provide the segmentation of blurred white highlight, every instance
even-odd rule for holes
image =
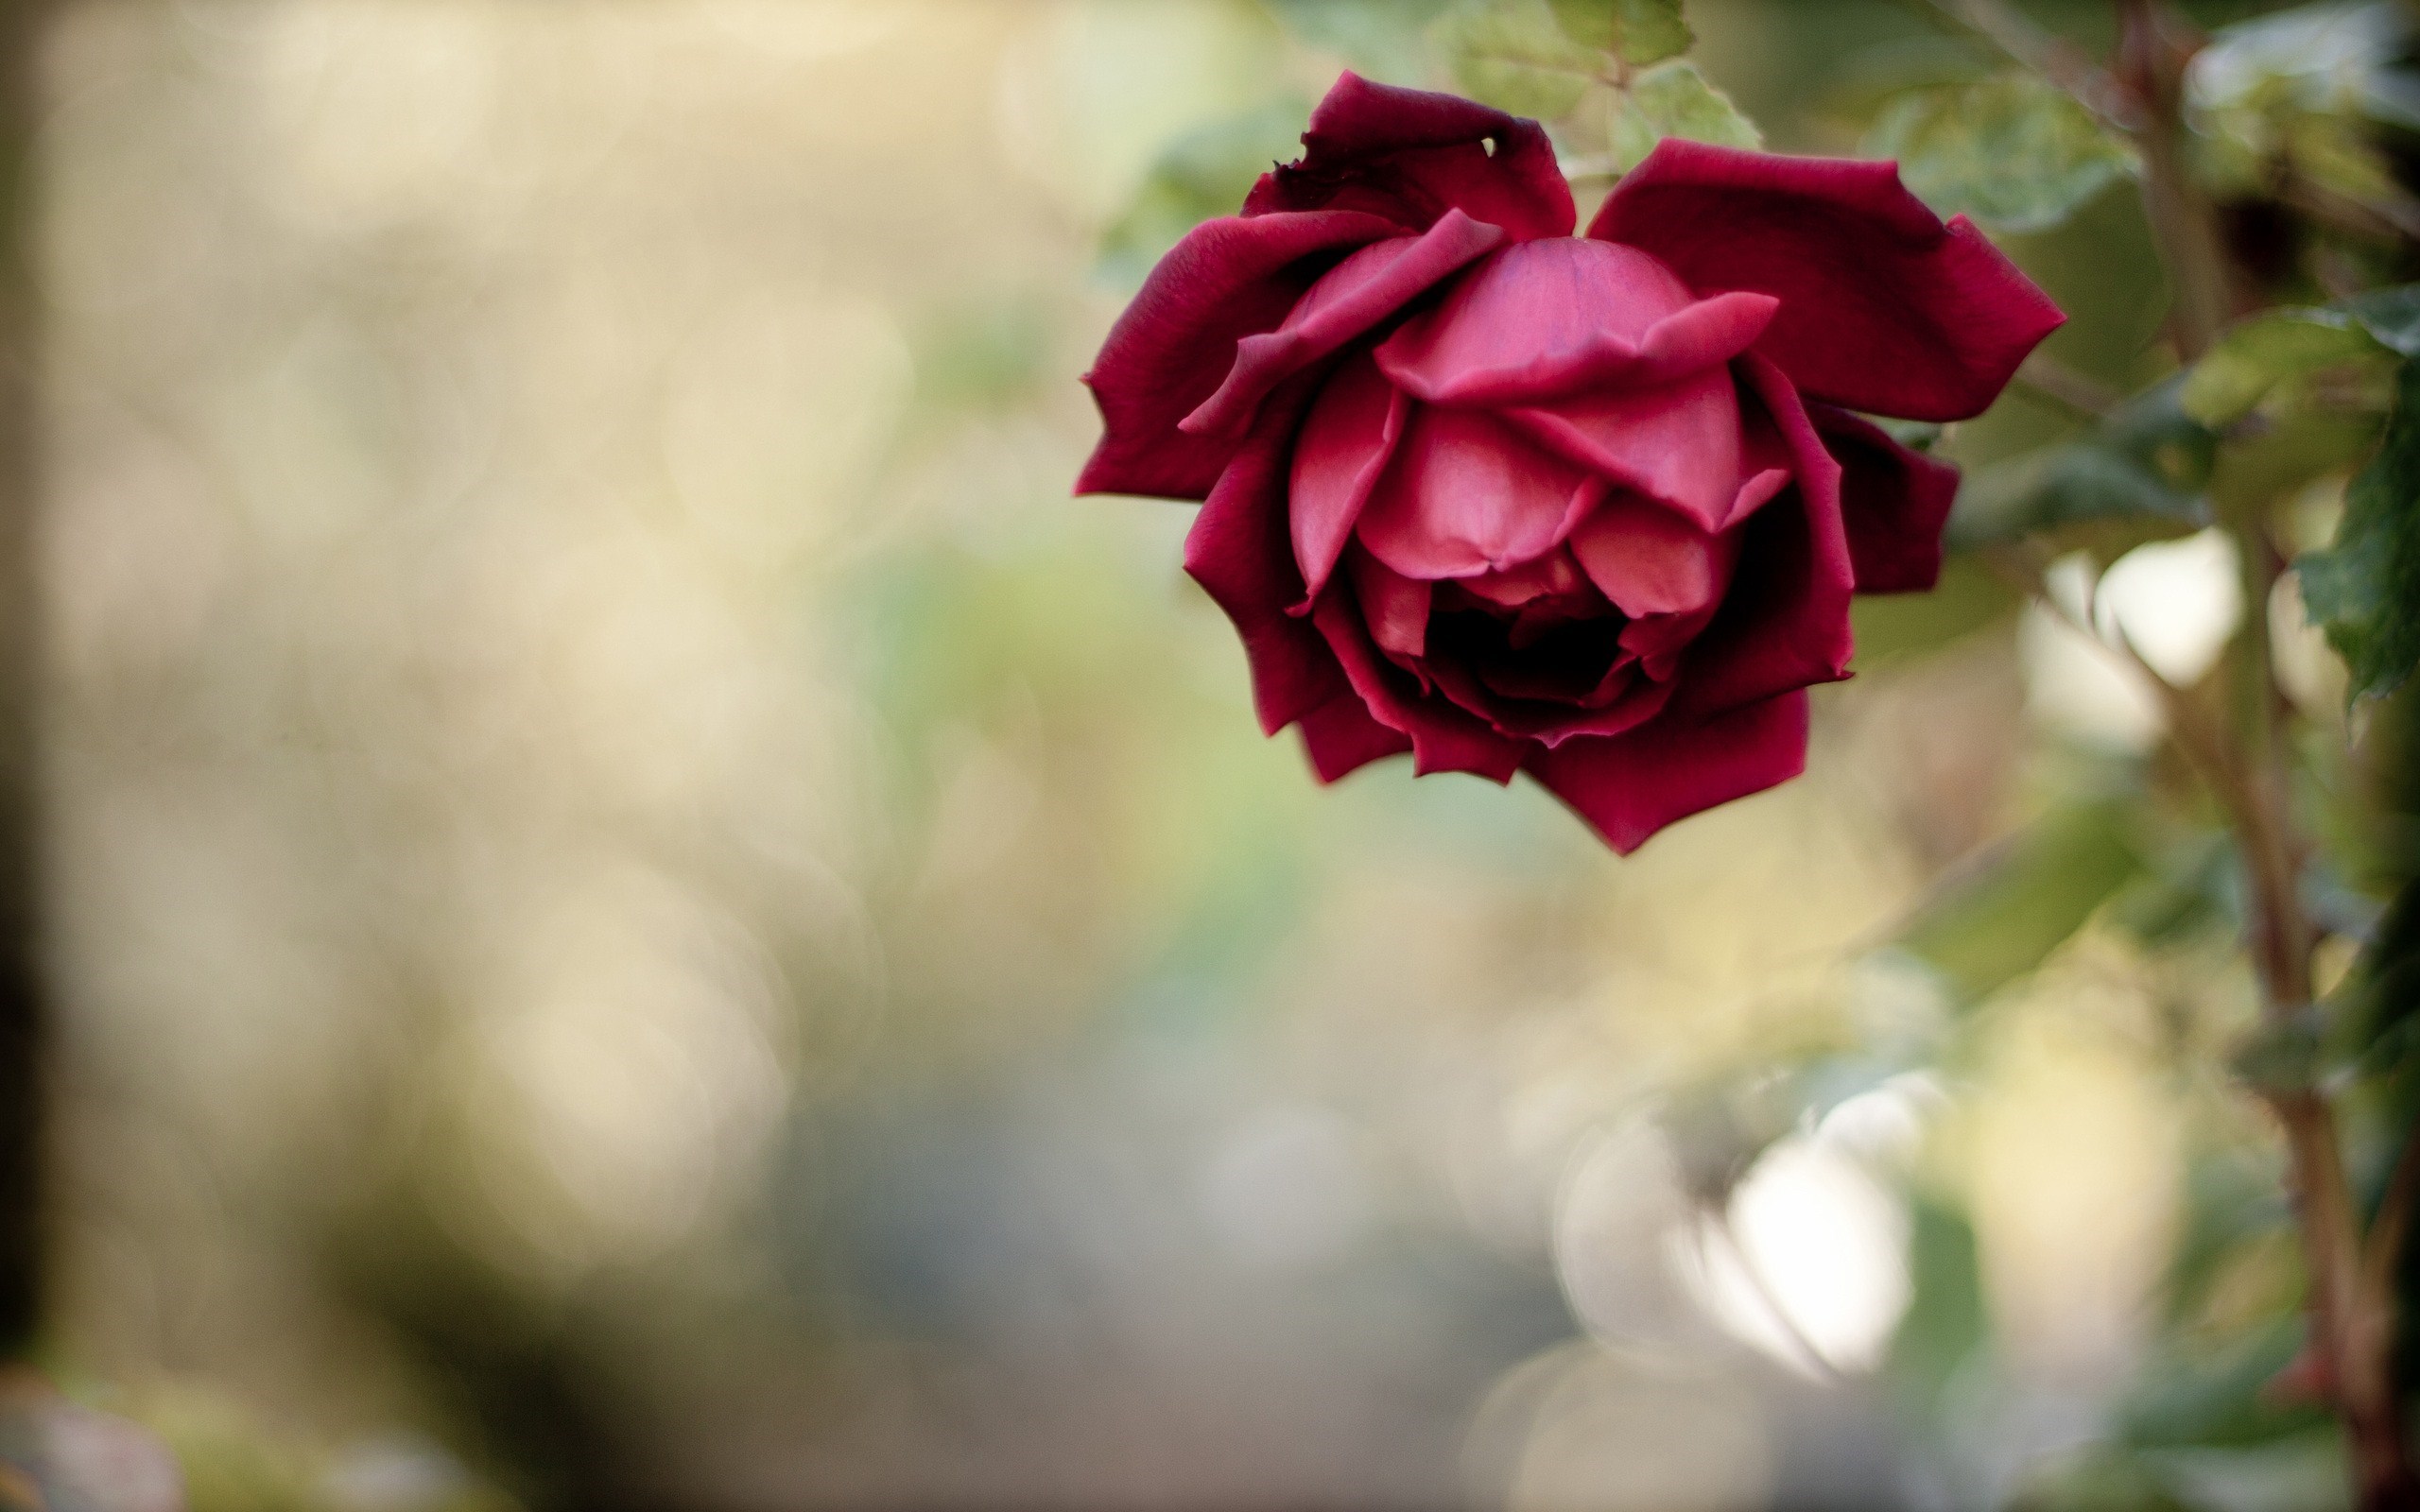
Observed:
[[[2236,548],[2224,532],[2212,528],[2179,540],[2146,544],[2125,554],[2094,583],[2089,557],[2076,552],[2052,565],[2046,586],[2065,614],[2040,605],[2029,606],[2019,628],[2019,648],[2026,678],[2029,712],[2048,727],[2096,744],[2134,750],[2145,749],[2164,730],[2165,719],[2152,686],[2121,655],[2091,639],[2068,621],[2088,619],[2103,639],[2114,644],[2122,636],[2163,679],[2188,686],[2207,674],[2242,622],[2243,605]]]
[[[1703,1214],[1673,1257],[1699,1300],[1728,1332],[1793,1368],[1819,1376],[1828,1371],[1863,1372],[1878,1366],[1912,1294],[1905,1259],[1910,1226],[1904,1204],[1852,1154],[1819,1135],[1783,1140],[1765,1153],[1733,1193],[1724,1222]]]

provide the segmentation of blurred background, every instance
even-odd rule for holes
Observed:
[[[2337,1503],[2332,1431],[2269,1381],[2290,1356],[2298,1272],[2268,1127],[2214,1066],[2253,1011],[2207,815],[2133,801],[2165,780],[2156,706],[2069,633],[1961,563],[1942,594],[1862,610],[1859,678],[1821,692],[1808,777],[1613,857],[1541,792],[1377,767],[1322,793],[1292,740],[1258,736],[1233,632],[1178,568],[1187,506],[1066,496],[1097,425],[1077,376],[1153,257],[1290,146],[1340,67],[1446,83],[1424,47],[1433,0],[78,0],[43,13],[31,48],[43,486],[37,525],[49,972],[55,997],[54,1304],[37,1363],[80,1402],[145,1423],[181,1456],[196,1512],[553,1508],[2307,1508]],[[1988,62],[1913,8],[1882,0],[1691,0],[1701,64],[1786,150],[1857,151],[1885,90]],[[2118,173],[2068,227],[2004,242],[2076,318],[2052,352],[2120,388],[2159,374],[2165,294],[2131,181]],[[2125,557],[2108,600],[2155,654],[2204,668],[2245,613],[2223,540],[2189,534]],[[1979,470],[2073,425],[2067,408],[2022,390],[1945,443]],[[2341,672],[2285,604],[2272,611],[2315,717],[2341,722]],[[2237,52],[2258,80],[2342,64],[2326,37]],[[2391,4],[2363,12],[2362,68],[2399,43]],[[2106,8],[2031,8],[2096,49]],[[2373,95],[2312,107],[2398,126]],[[2264,8],[2191,7],[2213,27]]]

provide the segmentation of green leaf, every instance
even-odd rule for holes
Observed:
[[[2182,409],[2183,377],[2172,377],[2123,403],[2083,436],[1977,472],[1961,490],[1945,536],[1952,548],[1971,549],[2081,523],[2115,520],[2156,522],[2181,528],[2207,524],[2211,513],[2205,491],[2217,455],[2217,438]]]
[[[2382,696],[2398,686],[2420,662],[2420,363],[2407,361],[2398,374],[2396,402],[2377,455],[2348,487],[2343,516],[2330,549],[2304,556],[2295,565],[2308,612],[2348,664],[2353,699]]]
[[[1623,173],[1642,163],[1659,141],[1672,137],[1727,146],[1753,148],[1762,146],[1762,136],[1752,122],[1690,62],[1678,60],[1664,62],[1634,77],[1621,96],[1612,134],[1612,156]]]
[[[2347,311],[2331,308],[2290,308],[2265,312],[2232,326],[2188,373],[2179,399],[2185,413],[2207,428],[2223,429],[2251,413],[2280,383],[2381,352],[2382,346],[2362,322]]]
[[[1264,0],[1280,24],[1307,44],[1338,55],[1367,77],[1396,84],[1426,85],[1433,70],[1434,58],[1426,29],[1448,7],[1451,0]]]
[[[1929,87],[1900,95],[1884,110],[1866,139],[1866,155],[1897,160],[1904,180],[1917,196],[1945,215],[1963,212],[1989,229],[2008,232],[2036,232],[2055,227],[2117,179],[2135,170],[2135,156],[2062,91],[2030,75],[2005,75],[1973,82]]]
[[[1431,28],[1431,40],[1450,61],[1458,83],[1470,96],[1517,114],[1548,119],[1568,113],[1602,75],[1605,61],[1598,51],[1573,40],[1563,28],[1548,0],[1472,0],[1442,15]]]
[[[1634,68],[1652,64],[1685,53],[1694,39],[1683,17],[1681,0],[1550,0],[1556,18],[1568,37],[1587,46],[1614,56]]]
[[[1992,1324],[1981,1280],[1979,1247],[1971,1221],[1963,1212],[1920,1192],[1910,1201],[1910,1231],[1907,1256],[1911,1300],[1892,1345],[1889,1379],[1908,1392],[1910,1405],[1920,1412],[1943,1411],[1948,1399],[1945,1388],[1989,1347]]]
[[[2331,307],[2346,313],[2381,345],[2405,357],[2420,357],[2420,284],[2404,284],[2366,292],[2339,301]]]
[[[2076,932],[2100,904],[2142,870],[2142,862],[2127,834],[2127,804],[2118,799],[2077,801],[2047,814],[1951,879],[1900,936],[1899,946],[1935,970],[1962,1002],[1974,1004],[2030,972]]]

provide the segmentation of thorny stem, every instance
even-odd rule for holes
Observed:
[[[2321,1087],[2308,1082],[2271,1091],[2266,1096],[2285,1133],[2294,1204],[2309,1275],[2312,1350],[2342,1419],[2360,1512],[2404,1512],[2420,1507],[2420,1486],[2407,1451],[2392,1371],[2396,1325],[2391,1287],[2372,1278],[2391,1276],[2408,1203],[2396,1203],[2365,1243],[2332,1110]],[[2211,728],[2193,700],[2141,663],[2177,720],[2180,741],[2197,755],[2232,821],[2247,874],[2247,942],[2269,1022],[2290,1033],[2314,1010],[2313,952],[2318,936],[2300,896],[2307,848],[2295,830],[2288,777],[2288,704],[2276,682],[2266,612],[2284,564],[2255,507],[2233,521],[2245,573],[2245,628],[2237,650],[2240,684],[2236,729]],[[2189,363],[2206,350],[2232,312],[2229,264],[2211,207],[2186,165],[2182,101],[2185,69],[2198,42],[2160,0],[2117,0],[2121,30],[2114,76],[2132,101],[2133,134],[2142,155],[2144,206],[2175,291],[2170,330],[2181,358]]]
[[[2301,1085],[2266,1094],[2287,1135],[2295,1206],[2311,1280],[2312,1349],[2344,1420],[2362,1512],[2403,1512],[2420,1505],[2420,1492],[2404,1444],[2392,1377],[2395,1326],[2392,1279],[2420,1174],[2420,1153],[2408,1150],[2366,1246],[2354,1207],[2331,1108],[2317,1086]],[[2118,625],[2101,626],[2093,584],[2086,585],[2081,609],[2048,588],[2042,553],[1996,552],[1987,558],[1995,569],[2098,646],[2142,677],[2161,701],[2178,743],[2227,811],[2249,873],[2249,942],[2268,1018],[2284,1027],[2309,1011],[2313,997],[2312,949],[2317,937],[2298,897],[2302,854],[2288,811],[2264,613],[2248,614],[2247,664],[2256,669],[2263,714],[2258,728],[2238,743],[2194,696],[2152,667]],[[2254,605],[2264,605],[2281,565],[2264,536],[2247,551]]]

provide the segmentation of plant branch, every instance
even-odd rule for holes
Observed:
[[[2134,105],[2134,137],[2143,160],[2142,196],[2155,243],[2174,286],[2171,329],[2180,358],[2189,363],[2206,352],[2234,307],[2228,259],[2212,207],[2186,165],[2182,102],[2185,70],[2200,41],[2175,23],[2158,0],[2118,0],[2120,33],[2115,77]]]
[[[2037,350],[2024,359],[2016,372],[2014,381],[2084,420],[2102,419],[2120,403],[2122,396],[2106,385]]]
[[[2014,62],[2064,92],[2108,129],[2130,135],[2136,129],[2136,113],[2125,92],[2111,76],[2076,43],[2047,30],[2006,0],[1924,0],[1930,9],[1964,31],[1987,43]]]

